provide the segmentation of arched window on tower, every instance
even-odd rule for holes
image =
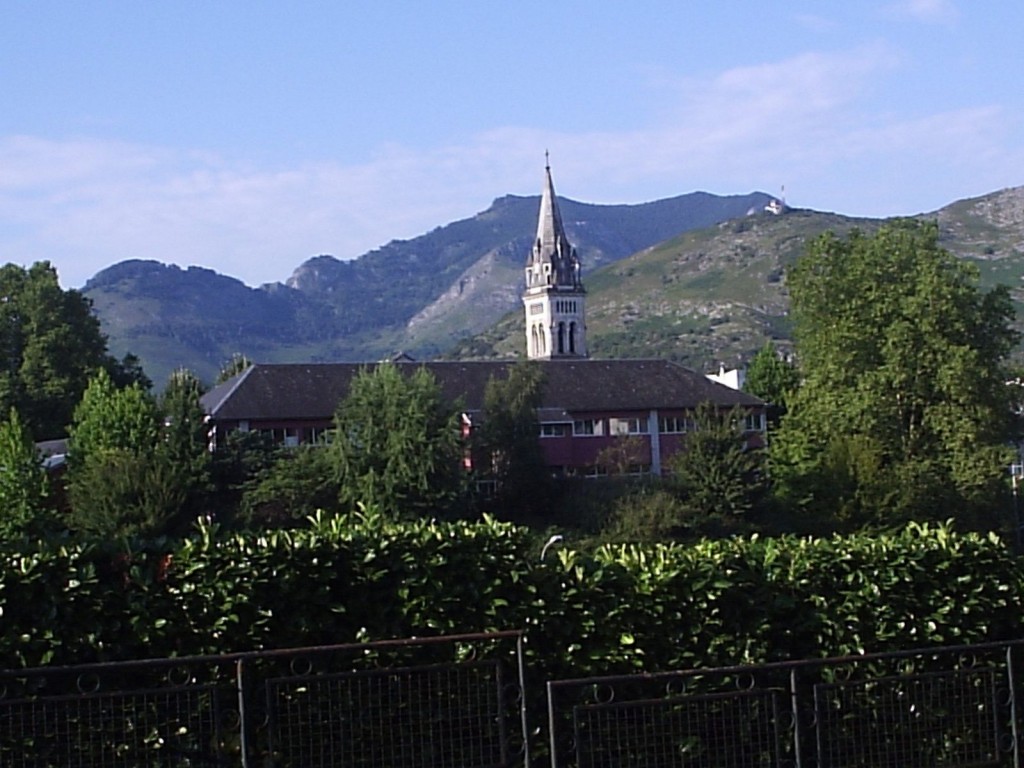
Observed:
[[[572,321],[569,325],[569,354],[576,354],[576,323]]]
[[[558,324],[558,331],[557,348],[558,354],[565,354],[565,336],[566,330],[564,321]]]
[[[539,345],[539,355],[543,355],[547,354],[546,343],[546,334],[543,326],[537,325],[537,330]]]

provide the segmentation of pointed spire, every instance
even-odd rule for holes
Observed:
[[[542,192],[534,253],[534,259],[547,257],[560,251],[560,246],[568,247],[568,240],[565,234],[552,180],[548,151],[545,151],[545,178]]]
[[[545,150],[545,176],[540,205],[536,237],[525,267],[525,290],[522,297],[526,314],[526,334],[527,356],[531,358],[587,358],[585,315],[584,311],[585,293],[580,277],[580,262],[566,235],[558,205],[551,174],[549,153]]]

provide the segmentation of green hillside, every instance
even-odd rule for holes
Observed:
[[[801,255],[808,241],[829,230],[842,236],[855,228],[868,232],[876,230],[883,220],[854,218],[828,213],[792,209],[778,216],[762,212],[686,233],[584,276],[587,292],[587,329],[590,352],[596,357],[656,357],[677,360],[693,368],[707,371],[744,364],[769,338],[785,349],[789,341],[785,268]],[[944,247],[977,266],[982,287],[1008,284],[1018,305],[1024,308],[1021,280],[1024,275],[1024,192],[1013,188],[970,200],[960,201],[924,217],[938,221]],[[488,331],[458,343],[446,356],[466,359],[515,356],[525,353],[521,313],[514,310]]]

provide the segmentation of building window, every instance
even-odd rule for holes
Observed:
[[[677,416],[660,417],[659,424],[659,432],[663,434],[674,434],[685,433],[693,430],[695,425],[693,419],[689,417]]]
[[[573,432],[574,436],[604,436],[604,424],[603,420],[597,419],[574,420],[573,427]]]
[[[584,477],[592,479],[606,477],[608,476],[608,468],[602,465],[587,466],[584,472]]]
[[[559,437],[565,437],[568,431],[568,425],[563,423],[546,423],[540,425],[540,437],[544,438]]]
[[[609,421],[609,434],[614,435],[627,435],[644,434],[648,433],[648,423],[646,418],[611,418]]]
[[[765,422],[763,414],[758,414],[746,414],[744,422],[744,430],[748,432],[761,432],[765,431]]]

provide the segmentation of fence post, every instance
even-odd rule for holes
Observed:
[[[793,720],[793,733],[792,733],[794,756],[794,762],[795,768],[801,768],[802,764],[802,742],[803,738],[801,722],[800,700],[797,676],[798,675],[797,668],[793,667],[790,672],[790,680],[791,708]]]
[[[1017,686],[1016,673],[1013,661],[1013,652],[1016,645],[1008,644],[1006,648],[1007,679],[1009,692],[1009,705],[1011,721],[1011,731],[1013,755],[1013,763],[1016,768],[1021,768],[1021,753],[1017,706],[1017,695],[1016,690]]]
[[[236,662],[236,683],[238,700],[240,756],[242,768],[249,768],[248,752],[249,748],[249,718],[246,711],[246,704],[247,694],[245,680],[245,666],[244,658],[239,657]]]
[[[521,631],[516,638],[516,655],[518,671],[518,683],[520,695],[520,715],[523,743],[524,768],[530,768],[531,750],[527,705],[528,701],[527,696],[525,674],[525,657],[524,650],[525,634]]]

